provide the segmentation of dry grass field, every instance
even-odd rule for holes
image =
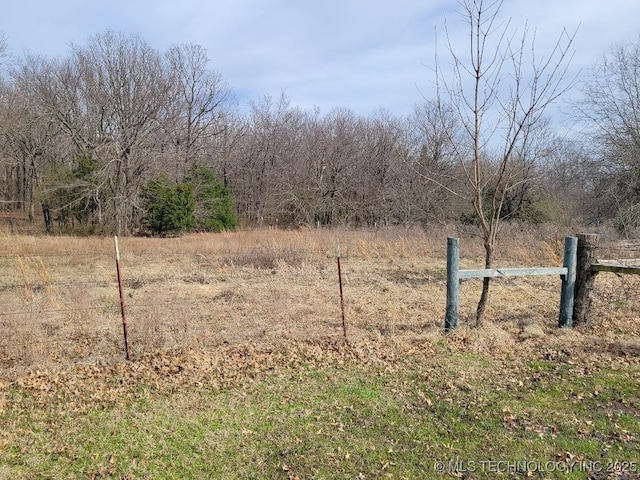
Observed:
[[[352,341],[428,343],[441,341],[446,291],[446,236],[459,235],[455,231],[425,232],[397,229],[374,231],[332,230],[279,231],[271,230],[188,236],[166,239],[120,238],[121,261],[127,318],[133,357],[139,357],[159,349],[216,349],[241,346],[270,347],[292,341],[318,342],[340,340],[342,329],[336,258],[338,245],[341,252],[348,338]],[[5,333],[0,341],[0,366],[4,369],[40,365],[119,360],[124,351],[115,263],[113,237],[45,237],[0,235],[0,324]],[[624,349],[638,345],[636,298],[638,283],[635,278],[603,273],[598,280],[592,326],[569,332],[557,330],[560,278],[551,277],[510,278],[494,281],[484,329],[470,329],[480,287],[479,280],[466,280],[461,287],[461,328],[454,336],[473,349],[510,351],[516,344],[521,351],[542,346],[583,344],[586,351],[595,345]],[[502,240],[498,254],[500,266],[562,266],[562,237],[543,232],[514,232]],[[461,268],[479,267],[482,263],[481,242],[470,235],[461,239]],[[606,251],[602,255],[634,255]]]
[[[461,236],[461,268],[479,267],[482,263],[481,239],[451,227],[428,233],[418,229],[250,231],[159,239],[120,238],[121,261],[132,359],[125,362],[113,238],[0,235],[0,415],[7,426],[0,439],[0,478],[197,478],[203,476],[227,478],[418,478],[493,478],[480,459],[498,455],[491,445],[497,435],[511,458],[533,452],[550,461],[573,459],[638,462],[640,405],[640,282],[636,277],[602,273],[597,279],[591,325],[571,330],[557,328],[560,279],[551,276],[494,280],[485,326],[471,327],[482,282],[468,279],[461,286],[461,327],[447,336],[443,332],[446,285],[446,236]],[[553,230],[505,231],[496,256],[499,266],[562,266],[562,236]],[[193,418],[183,412],[207,412],[219,411],[218,423],[229,426],[207,451],[225,452],[223,456],[193,464],[191,436],[210,437],[200,415]],[[411,434],[416,409],[436,415],[431,431],[439,432],[422,451]],[[638,478],[633,468],[584,469],[567,478]],[[338,244],[341,252],[348,343],[343,338],[336,259]],[[627,258],[636,254],[603,242],[600,258]],[[481,414],[455,428],[447,423],[464,414],[462,406],[475,405]],[[356,437],[339,437],[355,407],[360,413]],[[100,417],[106,411],[124,422],[109,434],[117,445],[105,444],[102,429],[116,421]],[[176,436],[177,449],[148,439],[164,431]],[[366,434],[381,414],[372,405],[399,416]],[[521,477],[566,478],[528,466]],[[309,429],[330,423],[320,443],[308,439]],[[522,424],[528,404],[545,418]],[[456,444],[475,428],[481,423],[477,437],[470,433],[471,452]],[[434,460],[447,458],[447,468],[426,474]],[[255,411],[270,410],[268,424],[256,423]],[[292,431],[270,440],[274,424]],[[567,437],[556,438],[554,423],[567,427]],[[140,425],[148,422],[147,435],[138,436]],[[69,446],[69,437],[78,437],[81,446]],[[182,421],[194,428],[180,434]],[[431,412],[439,404],[449,406],[440,413]],[[393,451],[401,450],[405,456],[391,459]],[[554,391],[553,401],[538,398]],[[579,442],[588,430],[588,447]],[[522,444],[511,444],[523,434]]]

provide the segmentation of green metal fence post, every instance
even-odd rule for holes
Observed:
[[[445,333],[457,327],[458,322],[459,310],[459,238],[448,238],[447,243],[447,289],[446,304],[445,327]]]
[[[567,268],[567,274],[563,276],[561,290],[561,297],[559,319],[559,327],[564,328],[571,328],[573,324],[574,293],[576,276],[577,252],[577,245],[578,239],[575,237],[565,237],[563,266]]]

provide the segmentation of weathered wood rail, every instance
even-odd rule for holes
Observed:
[[[619,260],[599,260],[591,265],[591,270],[594,272],[607,272],[621,274],[625,274],[640,275],[640,259],[623,259]]]
[[[588,325],[590,318],[592,299],[592,292],[594,288],[596,276],[600,273],[608,272],[620,275],[625,274],[640,275],[640,259],[614,260],[597,260],[596,253],[598,249],[598,234],[583,234],[578,236],[578,262],[575,292],[574,313],[574,321],[576,325]],[[637,244],[628,244],[632,247],[637,247]]]

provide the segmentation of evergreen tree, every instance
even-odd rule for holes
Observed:
[[[193,185],[185,181],[175,185],[164,173],[156,179],[151,181],[145,186],[143,194],[147,210],[146,223],[154,234],[164,234],[168,232],[179,232],[192,230],[196,225],[194,213],[195,205]]]
[[[216,231],[235,230],[239,223],[236,215],[234,211],[231,193],[229,189],[225,187],[213,170],[205,166],[196,164],[191,168],[185,181],[192,185],[196,206],[195,215],[197,228],[207,231]]]

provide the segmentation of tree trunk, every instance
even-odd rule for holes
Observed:
[[[480,327],[483,323],[485,310],[489,295],[490,277],[485,277],[483,280],[483,286],[481,296],[477,306],[476,317],[476,326]],[[491,268],[493,263],[494,244],[489,240],[485,242],[485,268]]]
[[[53,226],[51,216],[50,208],[48,204],[46,203],[42,203],[43,219],[44,219],[45,227],[46,232],[50,234],[53,233]]]
[[[589,318],[592,300],[591,293],[594,287],[595,279],[597,272],[592,272],[591,265],[596,262],[596,252],[598,245],[598,234],[578,234],[577,258],[576,277],[574,295],[573,318],[573,326],[589,325]]]

